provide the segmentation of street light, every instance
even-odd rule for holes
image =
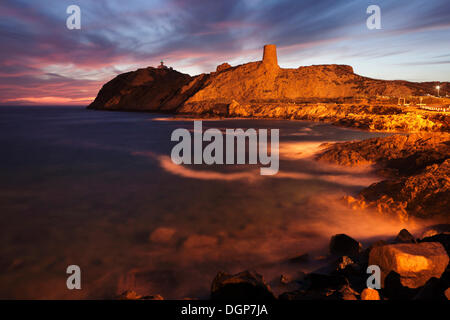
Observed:
[[[440,85],[439,87],[439,85],[437,86],[436,87],[438,95],[439,98]]]

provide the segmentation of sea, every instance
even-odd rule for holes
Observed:
[[[219,271],[233,274],[246,270],[256,270],[277,293],[288,290],[280,282],[280,277],[295,279],[322,266],[327,260],[329,239],[335,233],[345,233],[364,243],[398,234],[404,223],[382,217],[374,211],[351,209],[342,198],[346,195],[356,195],[361,189],[383,179],[375,174],[372,167],[343,167],[315,160],[315,156],[328,143],[358,140],[389,135],[339,127],[319,122],[280,120],[231,119],[203,119],[203,129],[214,128],[224,131],[229,128],[280,129],[280,159],[278,175],[260,176],[259,165],[175,165],[169,156],[176,142],[171,141],[172,132],[181,127],[193,132],[193,118],[177,118],[162,114],[87,110],[83,107],[63,106],[2,106],[0,112],[0,299],[112,299],[126,290],[133,290],[142,295],[162,295],[165,299],[208,298],[213,279]],[[81,290],[67,288],[67,268],[73,264],[81,269]],[[292,263],[291,258],[303,256],[299,263]]]

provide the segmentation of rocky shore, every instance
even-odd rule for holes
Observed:
[[[450,274],[449,261],[450,239],[450,224],[431,227],[419,238],[415,238],[405,229],[401,230],[395,238],[378,241],[365,248],[356,240],[345,234],[336,234],[330,240],[327,266],[313,272],[291,279],[280,274],[279,282],[287,288],[295,288],[295,290],[284,292],[278,295],[274,293],[263,277],[255,270],[246,270],[236,274],[228,274],[220,271],[212,281],[210,299],[217,301],[247,301],[305,300],[450,300]],[[380,266],[380,288],[369,288],[367,284],[372,271],[367,269],[372,265]],[[117,299],[141,299],[162,300],[161,295],[147,296],[142,296],[134,291],[125,291]],[[300,265],[310,258],[304,256],[300,259],[289,259],[290,263]],[[369,284],[376,283],[369,280]]]
[[[318,160],[331,162],[347,166],[356,166],[362,164],[373,164],[378,172],[387,179],[373,184],[361,191],[356,197],[348,196],[346,200],[355,209],[370,207],[376,208],[382,214],[396,215],[405,221],[412,216],[422,218],[439,218],[448,219],[450,204],[450,134],[446,133],[435,134],[424,133],[418,134],[394,135],[389,137],[369,139],[363,141],[339,143],[327,146],[323,152],[317,156]]]

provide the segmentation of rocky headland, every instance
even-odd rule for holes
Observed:
[[[326,146],[323,152],[317,156],[319,160],[326,161],[348,166],[355,166],[363,164],[372,164],[380,175],[387,179],[371,185],[360,192],[357,197],[348,196],[347,201],[355,209],[370,207],[376,208],[382,214],[396,215],[403,220],[407,220],[411,216],[422,218],[435,218],[448,219],[450,204],[450,133],[422,133],[418,134],[395,135],[387,137],[370,139],[362,141],[339,143]]]
[[[273,44],[264,47],[263,60],[232,67],[227,63],[219,65],[215,72],[193,76],[187,75],[166,67],[155,68],[151,67],[121,74],[104,85],[93,102],[88,107],[89,109],[161,112],[208,117],[231,117],[276,118],[321,121],[369,130],[418,132],[419,131],[449,131],[449,113],[437,113],[409,106],[397,106],[399,97],[418,103],[421,95],[423,103],[450,104],[450,99],[430,97],[435,93],[435,82],[416,83],[405,81],[392,81],[373,79],[356,74],[351,66],[343,65],[324,65],[302,66],[296,69],[285,69],[278,66],[276,48]],[[442,88],[450,88],[450,83],[440,83]]]

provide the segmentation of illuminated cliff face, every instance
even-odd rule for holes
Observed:
[[[274,44],[264,46],[262,61],[252,62],[233,67],[226,63],[220,64],[214,72],[193,77],[168,69],[146,68],[120,75],[103,86],[97,97],[90,107],[96,109],[153,110],[175,111],[183,113],[226,113],[233,101],[243,105],[247,103],[286,103],[307,101],[326,102],[339,99],[358,100],[379,96],[390,97],[406,97],[424,95],[430,92],[430,83],[416,83],[404,81],[392,81],[372,79],[354,73],[353,68],[347,65],[323,65],[303,66],[293,69],[279,68],[277,58],[277,49]]]

